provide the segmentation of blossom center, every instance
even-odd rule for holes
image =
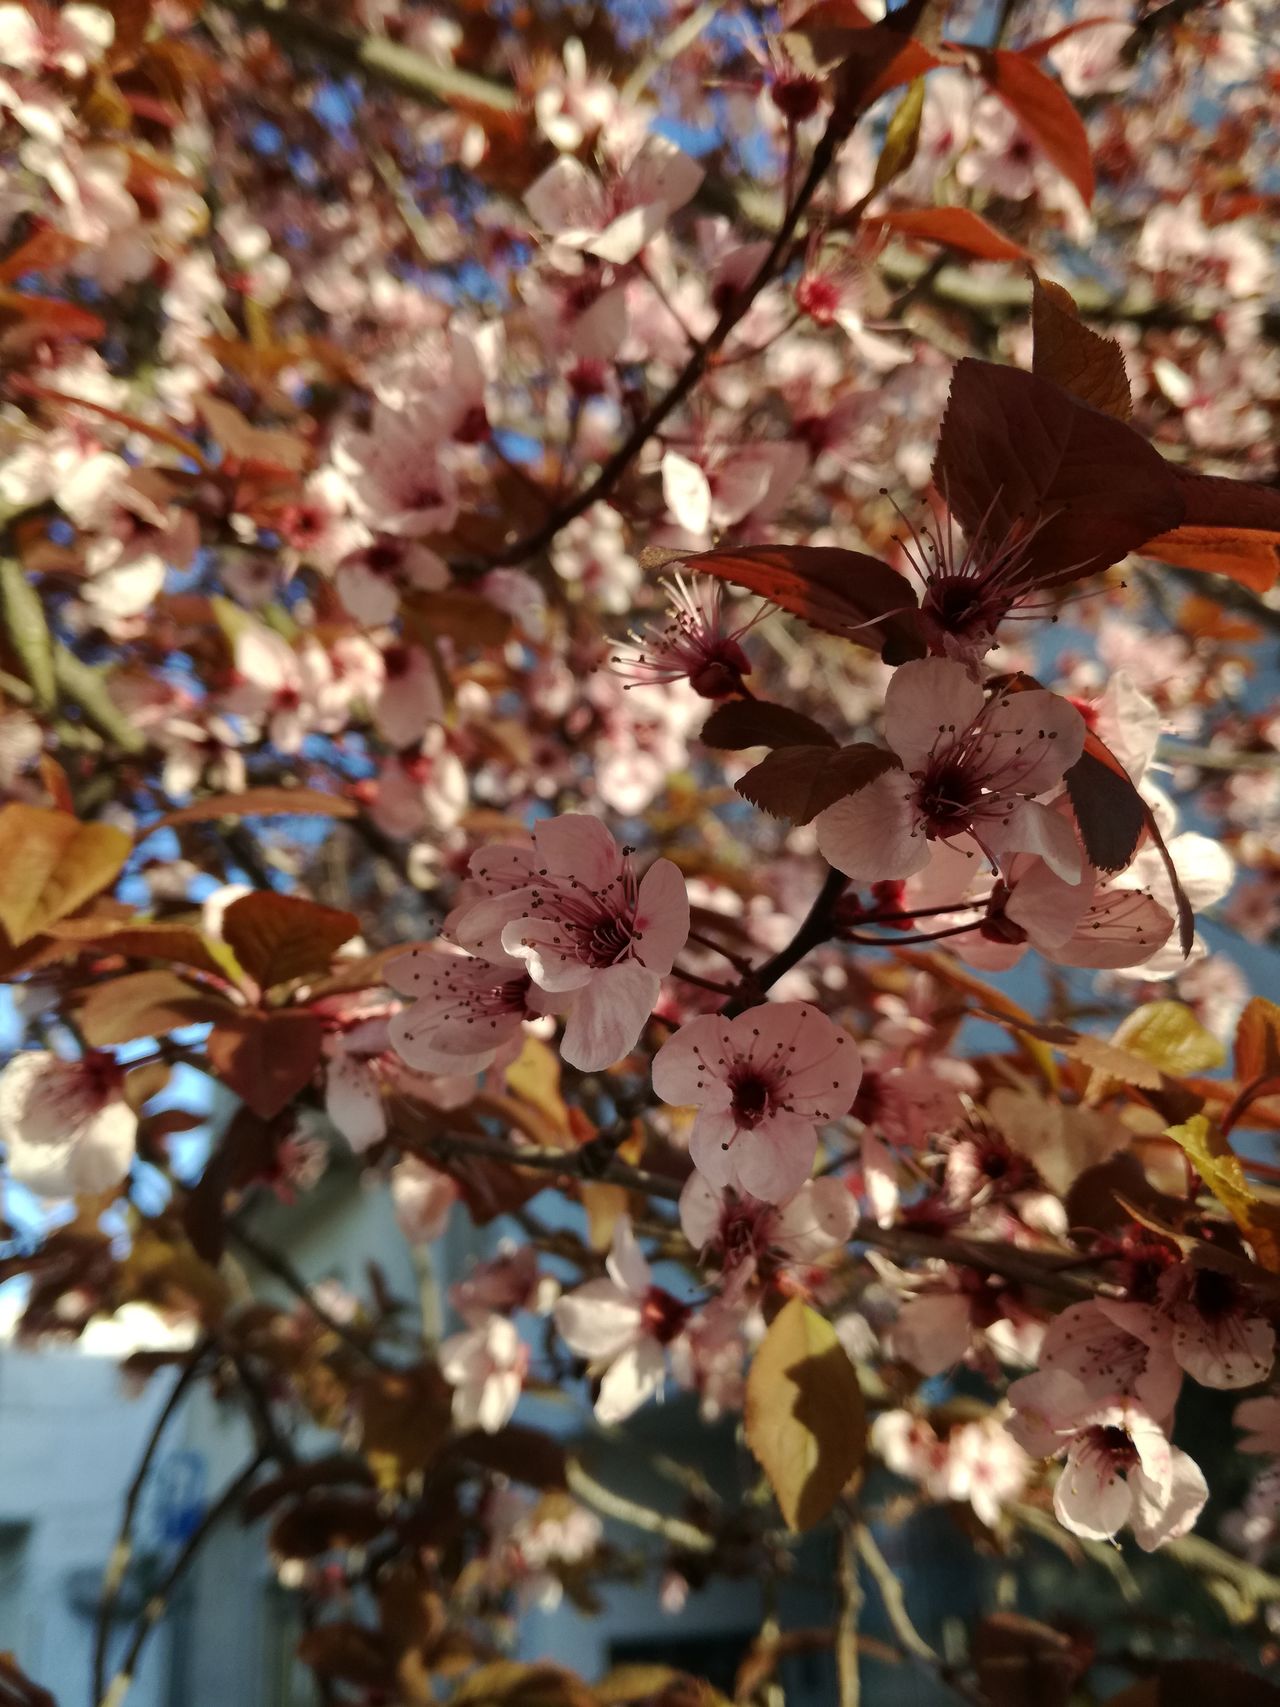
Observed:
[[[920,788],[919,804],[930,838],[944,838],[965,828],[970,821],[978,792],[962,761],[947,753],[930,765]]]
[[[753,1131],[772,1111],[774,1104],[774,1087],[771,1081],[757,1070],[746,1068],[736,1073],[731,1081],[732,1097],[732,1109],[737,1126]]]
[[[650,1286],[646,1292],[641,1307],[641,1323],[646,1334],[664,1345],[669,1344],[682,1330],[689,1316],[689,1308],[662,1287]]]

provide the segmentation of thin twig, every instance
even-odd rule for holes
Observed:
[[[566,1466],[566,1479],[570,1492],[599,1513],[643,1532],[660,1536],[685,1552],[711,1554],[718,1544],[712,1535],[681,1518],[660,1512],[607,1488],[593,1478],[576,1458],[569,1457]]]
[[[142,1493],[164,1433],[199,1372],[210,1347],[207,1337],[198,1343],[174,1384],[153,1425],[142,1455],[126,1493],[119,1530],[106,1567],[96,1615],[92,1670],[93,1702],[101,1700],[106,1680],[107,1653],[111,1624],[133,1551],[132,1530]]]
[[[940,1657],[916,1628],[907,1610],[902,1585],[881,1551],[869,1527],[859,1523],[854,1530],[857,1552],[877,1586],[892,1630],[904,1651],[934,1666],[941,1664]]]
[[[265,1452],[260,1450],[208,1509],[181,1549],[159,1587],[149,1600],[135,1623],[133,1634],[123,1662],[103,1694],[98,1697],[100,1707],[119,1707],[132,1684],[143,1651],[150,1636],[164,1615],[174,1589],[208,1536],[226,1513],[238,1503],[267,1459]]]

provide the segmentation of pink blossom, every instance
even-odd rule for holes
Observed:
[[[1030,1458],[1012,1439],[996,1413],[955,1425],[941,1438],[926,1419],[906,1410],[889,1410],[876,1417],[870,1431],[871,1446],[892,1472],[923,1486],[934,1499],[969,1502],[979,1520],[994,1529],[1005,1506],[1023,1495],[1033,1467]]]
[[[435,418],[429,410],[397,412],[378,405],[368,433],[348,433],[333,444],[333,463],[345,480],[354,514],[372,530],[416,540],[451,528],[458,517],[457,481],[438,455]]]
[[[410,644],[398,643],[386,646],[382,653],[384,680],[371,709],[377,730],[389,744],[397,748],[404,748],[421,741],[428,724],[443,721],[445,709],[438,673],[426,650]]]
[[[704,175],[700,167],[665,137],[649,136],[622,172],[603,181],[591,174],[579,160],[564,153],[525,192],[525,204],[544,231],[551,234],[560,248],[588,253],[604,261],[620,265],[631,262],[698,190]]]
[[[1207,1498],[1207,1487],[1199,1468],[1189,1456],[1171,1444],[1159,1423],[1135,1400],[1100,1405],[1091,1400],[1083,1384],[1064,1371],[1054,1371],[1053,1379],[1038,1390],[1035,1410],[1023,1408],[1007,1423],[1011,1433],[1032,1455],[1053,1456],[1065,1451],[1066,1460],[1054,1491],[1054,1510],[1063,1526],[1087,1539],[1108,1540],[1128,1523],[1140,1547],[1149,1552],[1190,1531]]]
[[[127,1177],[134,1155],[137,1117],[124,1098],[124,1073],[111,1056],[94,1051],[75,1061],[62,1060],[48,1051],[21,1051],[0,1071],[0,1138],[5,1143],[10,1178],[45,1197],[68,1197],[108,1192]]]
[[[658,858],[638,880],[628,850],[622,850],[600,820],[581,814],[566,814],[534,825],[531,848],[510,843],[490,848],[473,857],[470,870],[486,897],[460,909],[450,926],[456,940],[473,953],[496,960],[508,955],[523,962],[539,990],[572,1000],[561,1049],[564,1059],[585,1071],[602,1070],[633,1048],[689,931],[689,905],[683,877],[672,861]]]
[[[497,962],[468,957],[443,949],[415,948],[389,962],[385,975],[389,986],[413,1004],[390,1020],[388,1030],[391,1045],[408,1065],[423,1073],[484,1073],[499,1057],[517,1050],[524,1022],[542,1011],[525,965],[513,957],[503,957]]]
[[[731,628],[725,616],[723,584],[703,576],[688,584],[678,575],[665,584],[669,602],[668,619],[664,625],[651,624],[644,632],[631,632],[629,649],[610,658],[617,674],[632,683],[658,685],[687,679],[695,692],[705,699],[722,699],[741,689],[743,677],[751,672],[751,662],[739,641],[766,613],[767,606],[747,622]]]
[[[719,1260],[725,1297],[738,1298],[759,1272],[766,1278],[779,1269],[813,1264],[832,1251],[843,1248],[854,1230],[856,1211],[853,1198],[841,1181],[830,1177],[807,1180],[790,1200],[781,1206],[713,1187],[701,1173],[693,1172],[686,1181],[679,1200],[680,1223],[687,1239],[704,1260],[711,1254]]]
[[[1036,1409],[1046,1384],[1056,1382],[1056,1372],[1064,1372],[1080,1383],[1090,1403],[1134,1400],[1158,1422],[1171,1418],[1181,1385],[1182,1371],[1173,1353],[1171,1326],[1158,1310],[1146,1304],[1097,1299],[1071,1305],[1050,1321],[1040,1351],[1040,1369],[1009,1386],[1009,1398],[1016,1407]]]
[[[74,2],[68,5],[35,8],[13,3],[0,4],[0,59],[8,70],[28,72],[59,71],[73,78],[83,77],[91,64],[96,64],[111,45],[115,34],[115,19],[107,8]]]
[[[629,1216],[621,1215],[615,1226],[611,1251],[606,1263],[607,1278],[590,1281],[563,1296],[555,1306],[556,1327],[571,1350],[590,1361],[594,1372],[603,1372],[594,1413],[603,1424],[620,1422],[661,1391],[665,1372],[665,1349],[687,1324],[689,1308],[652,1282],[650,1269],[635,1239]]]
[[[1251,1386],[1267,1378],[1275,1360],[1275,1330],[1250,1291],[1225,1272],[1209,1266],[1198,1267],[1185,1262],[1167,1270],[1158,1285],[1159,1302],[1171,1325],[1173,1354],[1180,1366],[1200,1384],[1217,1389]]]
[[[390,624],[397,615],[402,593],[415,589],[434,591],[445,587],[449,578],[446,564],[434,551],[417,541],[384,534],[342,558],[335,569],[335,584],[346,608],[359,621],[372,628]]]
[[[513,1324],[499,1315],[491,1315],[480,1323],[445,1339],[439,1347],[440,1371],[453,1388],[452,1409],[454,1425],[460,1430],[478,1429],[490,1434],[500,1431],[510,1419],[518,1404],[530,1355]]]
[[[370,1148],[386,1137],[387,1121],[382,1094],[382,1074],[380,1062],[390,1048],[388,1033],[388,1009],[378,1011],[326,1036],[325,1109],[331,1120],[357,1154]]]
[[[909,877],[927,866],[933,843],[969,838],[996,864],[1018,853],[1037,853],[1056,874],[1069,882],[1079,877],[1082,856],[1069,823],[1035,798],[1056,786],[1083,750],[1085,727],[1079,712],[1065,700],[1044,690],[997,694],[988,701],[961,662],[931,658],[905,664],[896,671],[885,694],[884,736],[901,764],[822,812],[815,822],[820,849],[834,867],[863,882]]]
[[[393,1168],[390,1181],[392,1199],[397,1222],[405,1238],[412,1244],[431,1242],[443,1234],[452,1208],[461,1195],[453,1179],[414,1156],[405,1155]]]
[[[854,1041],[815,1007],[794,1001],[753,1007],[730,1021],[709,1014],[689,1022],[663,1045],[653,1062],[653,1088],[665,1102],[698,1108],[690,1139],[690,1153],[696,1167],[715,1188],[733,1187],[767,1203],[783,1203],[795,1196],[810,1173],[816,1151],[818,1128],[847,1112],[858,1089],[862,1064]]]
[[[558,1285],[551,1277],[539,1275],[537,1254],[531,1245],[517,1245],[505,1240],[495,1257],[475,1265],[466,1276],[449,1288],[449,1303],[471,1327],[482,1325],[492,1315],[508,1316],[521,1309],[533,1309],[544,1314],[550,1309],[558,1292]]]

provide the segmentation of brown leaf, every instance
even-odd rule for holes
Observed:
[[[126,958],[162,960],[225,978],[232,972],[230,956],[219,952],[219,946],[192,926],[141,920],[137,916],[115,922],[90,916],[58,922],[49,927],[49,936],[81,952],[118,955]]]
[[[246,971],[265,989],[314,973],[327,972],[336,950],[358,933],[360,921],[354,914],[300,898],[263,889],[233,901],[223,914],[222,935]]]
[[[235,1010],[220,1017],[206,1044],[209,1060],[219,1077],[260,1117],[268,1120],[291,1103],[309,1081],[319,1062],[323,1040],[323,1024],[317,1015],[300,1011],[265,1012]]]
[[[68,813],[21,804],[9,804],[0,811],[0,922],[13,946],[22,946],[54,921],[61,919],[114,882],[132,848],[128,836],[113,825],[80,822]]]
[[[510,1660],[501,1660],[483,1666],[470,1674],[450,1696],[449,1707],[598,1707],[597,1697],[579,1677],[556,1666],[544,1663],[528,1664]]]
[[[237,1011],[221,996],[164,968],[127,974],[92,985],[85,993],[77,1011],[77,1021],[86,1041],[93,1047],[103,1047],[146,1037],[160,1037],[185,1026],[234,1019]]]
[[[137,834],[139,841],[161,829],[231,817],[240,818],[299,815],[349,819],[357,816],[359,809],[355,802],[340,796],[306,788],[274,787],[263,786],[236,793],[210,795],[170,812],[142,827]]]
[[[451,1445],[451,1452],[470,1463],[496,1472],[528,1486],[544,1490],[562,1491],[567,1487],[565,1447],[552,1436],[524,1425],[509,1424],[492,1435],[477,1430],[462,1436]]]
[[[1033,372],[1059,385],[1078,399],[1117,419],[1127,421],[1132,413],[1132,398],[1123,353],[1118,343],[1091,330],[1081,322],[1076,304],[1065,288],[1033,275],[1032,323],[1033,333]]]
[[[351,1395],[360,1420],[362,1449],[381,1489],[388,1492],[398,1489],[409,1475],[424,1470],[436,1457],[450,1432],[451,1390],[434,1363],[426,1362],[394,1371],[376,1370]]]
[[[513,624],[510,615],[479,593],[463,588],[448,588],[440,591],[414,593],[402,602],[402,614],[406,624],[418,639],[428,644],[440,637],[447,637],[461,646],[479,649],[500,647],[511,634]]]
[[[757,746],[775,747],[784,746],[825,745],[833,749],[837,746],[836,740],[814,720],[788,707],[754,699],[729,700],[717,706],[701,730],[700,739],[707,746],[728,750],[740,750]]]
[[[1265,997],[1255,996],[1247,1004],[1238,1022],[1235,1035],[1234,1056],[1236,1077],[1243,1080],[1280,1077],[1280,1006]]]
[[[376,1493],[342,1493],[327,1490],[306,1495],[281,1514],[271,1528],[268,1544],[270,1552],[279,1559],[309,1559],[333,1550],[366,1545],[381,1533],[386,1525]]]
[[[1134,429],[1090,407],[1043,377],[966,357],[955,368],[934,465],[934,481],[971,537],[985,523],[987,536],[999,541],[1017,526],[1039,525],[1027,553],[1026,587],[1062,584],[1107,568],[1183,518],[1185,505],[1171,465]]]
[[[299,472],[307,466],[311,453],[306,441],[294,433],[254,426],[229,402],[207,395],[194,398],[195,406],[212,436],[225,453],[238,461],[264,465],[292,472]]]
[[[298,1645],[298,1658],[323,1678],[337,1680],[389,1693],[396,1683],[394,1658],[382,1634],[352,1621],[340,1620],[325,1623],[304,1633]]]
[[[1030,258],[1027,250],[998,231],[978,214],[961,207],[940,207],[924,209],[892,209],[866,222],[907,237],[938,244],[982,260],[1023,262]]]
[[[1136,851],[1146,820],[1145,804],[1128,775],[1108,751],[1106,757],[1089,750],[1088,745],[1080,758],[1065,774],[1068,793],[1089,862],[1104,872],[1117,872],[1127,867]]]
[[[779,747],[744,775],[736,785],[737,792],[762,810],[800,825],[809,823],[815,816],[836,801],[859,791],[887,770],[900,765],[894,753],[866,742],[836,749],[826,746]]]
[[[1076,1682],[1092,1659],[1089,1651],[1081,1651],[1070,1637],[1046,1624],[1017,1613],[1001,1612],[985,1616],[974,1629],[971,1647],[973,1665],[986,1700],[994,1707],[1067,1707]]]
[[[886,661],[896,663],[923,656],[925,649],[919,630],[916,594],[905,578],[875,556],[835,547],[772,546],[699,552],[680,559],[689,567],[746,588],[813,625],[881,653]]]
[[[998,95],[1039,145],[1047,157],[1077,189],[1087,206],[1093,201],[1095,178],[1087,133],[1079,113],[1059,83],[1023,52],[999,48],[975,50],[980,70],[989,87]]]

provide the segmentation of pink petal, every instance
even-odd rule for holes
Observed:
[[[1044,689],[1002,694],[989,704],[981,719],[980,755],[976,775],[987,786],[999,792],[1015,791],[1026,796],[1038,795],[1056,786],[1082,753],[1086,729],[1081,713],[1065,699]]]
[[[576,998],[569,1014],[561,1047],[562,1059],[583,1071],[598,1071],[611,1065],[633,1049],[658,1000],[661,984],[659,977],[633,960],[597,971]]]
[[[1204,1476],[1193,1460],[1179,1448],[1171,1447],[1171,1473],[1168,1488],[1161,1490],[1139,1471],[1131,1480],[1134,1497],[1132,1529],[1139,1546],[1149,1552],[1190,1532],[1207,1500],[1208,1490]]]
[[[763,1202],[782,1203],[794,1196],[810,1175],[817,1148],[817,1132],[811,1121],[779,1113],[768,1118],[754,1129],[740,1131],[730,1147],[729,1156],[734,1166],[736,1181],[740,1188]]]
[[[665,1102],[678,1107],[695,1106],[727,1107],[732,1095],[726,1076],[718,1076],[717,1069],[729,1059],[733,1048],[726,1022],[713,1015],[705,1015],[686,1023],[664,1043],[655,1056],[652,1069],[652,1082],[656,1094]]]
[[[551,876],[564,880],[573,879],[590,890],[602,889],[618,878],[622,865],[621,852],[615,839],[601,820],[588,814],[570,813],[540,822],[533,828],[533,840],[537,855],[537,866]]]
[[[1111,969],[1140,965],[1159,951],[1172,934],[1175,922],[1171,913],[1144,890],[1102,884],[1095,892],[1086,911],[1067,940],[1046,951],[1057,963],[1070,966]]]
[[[557,1329],[568,1346],[578,1355],[592,1360],[617,1356],[640,1332],[640,1306],[630,1293],[621,1289],[612,1280],[600,1279],[586,1284],[559,1298],[554,1311]]]
[[[653,1339],[645,1339],[625,1350],[609,1368],[602,1380],[595,1407],[595,1413],[599,1421],[607,1425],[622,1422],[650,1399],[660,1393],[665,1380],[665,1362],[661,1346]]]
[[[972,678],[966,664],[935,657],[908,662],[896,670],[886,690],[884,708],[884,733],[887,744],[902,760],[908,771],[922,769],[937,745],[947,745],[982,713],[985,701],[981,688]]]
[[[672,860],[658,858],[641,879],[638,893],[633,952],[638,960],[650,970],[661,975],[669,973],[676,956],[687,942],[690,928],[690,910],[684,875]]]
[[[1103,1453],[1078,1441],[1071,1449],[1055,1490],[1054,1510],[1064,1527],[1086,1538],[1098,1540],[1110,1539],[1123,1527],[1134,1505],[1130,1484]]]
[[[916,805],[916,784],[904,770],[892,770],[882,773],[868,785],[824,810],[814,821],[819,849],[833,867],[862,883],[910,877],[923,869],[929,861],[929,845]]]

